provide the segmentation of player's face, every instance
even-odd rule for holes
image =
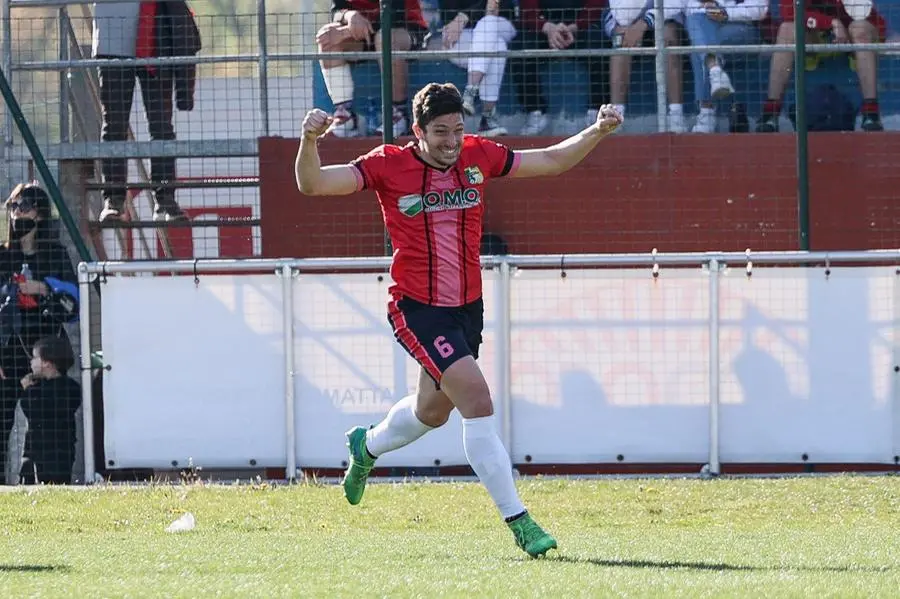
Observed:
[[[438,116],[424,127],[424,131],[419,129],[417,133],[423,153],[437,165],[444,167],[452,166],[458,160],[463,141],[464,125],[462,114],[457,113]]]

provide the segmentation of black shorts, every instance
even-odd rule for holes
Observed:
[[[441,375],[454,363],[467,355],[478,359],[484,325],[482,298],[460,307],[442,307],[425,304],[404,296],[395,296],[389,304],[388,320],[400,345],[423,367],[439,388]]]

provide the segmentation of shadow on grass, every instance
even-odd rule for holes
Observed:
[[[603,567],[620,568],[653,569],[676,569],[706,571],[733,571],[756,572],[789,571],[822,572],[848,572],[875,573],[891,571],[893,566],[799,566],[786,565],[782,566],[759,566],[713,562],[697,562],[670,560],[636,560],[588,558],[560,555],[546,557],[547,561],[582,564],[590,564]]]
[[[48,572],[66,573],[71,571],[71,568],[67,565],[50,565],[28,564],[4,564],[0,563],[0,573],[5,572],[39,573]]]

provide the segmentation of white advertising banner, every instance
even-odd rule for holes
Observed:
[[[294,288],[296,423],[298,464],[314,467],[339,467],[347,459],[344,432],[355,426],[368,426],[381,420],[396,400],[416,391],[420,368],[395,340],[387,319],[388,288],[393,283],[386,273],[307,276],[298,278]],[[460,416],[455,411],[446,425],[425,435],[414,444],[383,456],[378,466],[409,466],[424,467],[465,464]],[[496,314],[493,307],[495,276],[488,270],[484,273],[485,329],[480,364],[490,385],[495,389],[494,346]]]
[[[281,281],[273,275],[206,276],[196,286],[192,276],[112,277],[102,287],[102,339],[105,362],[112,368],[104,374],[105,451],[108,468],[151,467],[160,468],[185,467],[191,459],[196,466],[215,468],[285,465],[283,304]]]
[[[513,462],[538,464],[637,463],[704,463],[710,455],[710,274],[699,268],[666,269],[655,279],[648,268],[569,270],[563,278],[558,270],[514,270],[510,280],[509,353],[498,337],[499,275],[485,270],[485,334],[479,362],[494,393],[498,430],[503,420],[499,374],[506,359],[510,370],[510,437]],[[892,462],[900,447],[900,404],[896,382],[897,276],[893,268],[832,268],[827,278],[822,268],[755,268],[751,278],[738,268],[719,274],[720,457],[723,462],[839,462]],[[286,465],[285,360],[281,279],[274,275],[202,276],[197,286],[192,277],[113,277],[104,285],[102,305],[103,351],[111,370],[104,377],[105,443],[108,468],[185,466],[188,460],[211,469]],[[394,340],[386,315],[390,279],[386,273],[301,275],[293,279],[295,455],[298,467],[341,468],[346,460],[345,430],[378,422],[397,399],[415,392],[420,369]],[[465,465],[460,419],[455,412],[446,426],[379,460],[379,465],[419,467]]]
[[[529,461],[537,463],[703,462],[708,455],[709,391],[708,295],[709,277],[700,269],[666,271],[665,275],[654,279],[649,268],[637,270],[569,270],[564,279],[558,271],[518,271],[513,279],[511,298],[512,337],[511,342],[512,377],[513,459],[518,463]]]
[[[726,462],[803,462],[804,454],[809,462],[892,462],[894,454],[894,416],[897,373],[893,372],[897,325],[895,288],[897,276],[894,267],[832,268],[827,278],[823,268],[754,268],[751,278],[738,268],[720,277],[721,461]]]

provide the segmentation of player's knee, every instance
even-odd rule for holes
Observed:
[[[448,402],[444,403],[429,401],[429,399],[420,397],[416,409],[416,417],[424,424],[432,428],[438,428],[444,425],[448,420],[453,408],[452,404]]]

